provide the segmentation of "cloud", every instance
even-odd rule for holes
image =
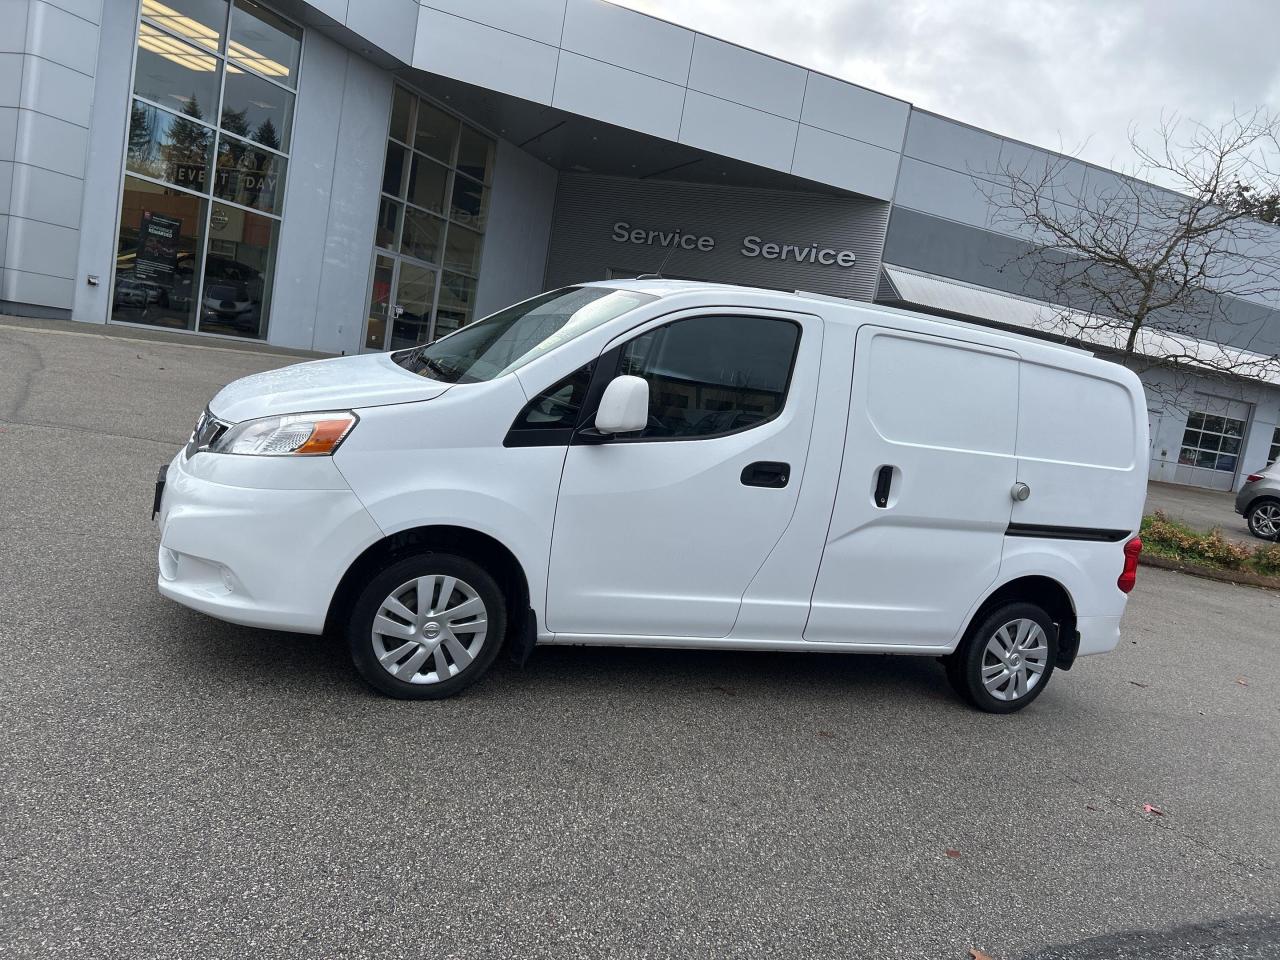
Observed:
[[[763,0],[617,0],[625,5],[910,101],[918,107],[1044,147],[1075,152],[1096,163],[1123,168],[1131,163],[1128,131],[1149,132],[1168,114],[1209,123],[1221,122],[1234,111],[1266,106],[1280,110],[1280,60],[1272,51],[1280,29],[1280,4],[1273,0],[1240,0],[1207,6],[1202,0],[897,0],[807,0],[802,4]]]

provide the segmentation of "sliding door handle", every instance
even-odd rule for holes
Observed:
[[[771,488],[785,488],[789,481],[790,467],[788,463],[772,461],[760,461],[748,465],[743,470],[740,478],[743,485]]]
[[[878,470],[874,498],[875,505],[879,508],[883,509],[887,508],[893,479],[894,467],[890,465],[883,465]]]

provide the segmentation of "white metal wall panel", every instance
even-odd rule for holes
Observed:
[[[888,200],[893,197],[900,155],[897,151],[891,151],[820,129],[800,124],[791,170],[794,175],[837,186],[879,199]]]
[[[413,52],[412,66],[535,102],[550,105],[553,95],[558,54],[558,47],[424,6],[419,12],[416,43]]]
[[[561,51],[552,106],[563,110],[598,119],[669,140],[678,140],[685,93],[684,87],[566,51]]]
[[[902,146],[911,107],[908,103],[811,71],[808,78],[801,118],[802,123],[898,152]]]
[[[559,45],[567,0],[427,0],[428,7],[494,27],[498,29],[547,44]],[[362,4],[368,0],[354,0]]]
[[[807,71],[803,68],[699,33],[695,41],[688,83],[691,89],[790,119],[799,119],[804,95]]]
[[[686,94],[679,140],[686,144],[782,171],[790,170],[798,129],[798,122],[689,89]]]
[[[571,51],[672,83],[684,86],[688,79],[695,35],[693,31],[601,0],[569,0],[565,16],[562,43],[564,51]]]

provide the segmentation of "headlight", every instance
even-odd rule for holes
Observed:
[[[276,416],[242,422],[231,427],[209,445],[208,450],[215,453],[268,456],[298,455],[303,456],[332,455],[359,420],[354,412],[342,411]]]

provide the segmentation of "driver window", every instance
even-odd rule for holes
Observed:
[[[641,335],[624,346],[618,373],[643,377],[650,386],[649,426],[632,437],[639,439],[697,439],[747,430],[775,418],[783,409],[801,329],[794,321],[754,316],[706,316],[677,321]]]

